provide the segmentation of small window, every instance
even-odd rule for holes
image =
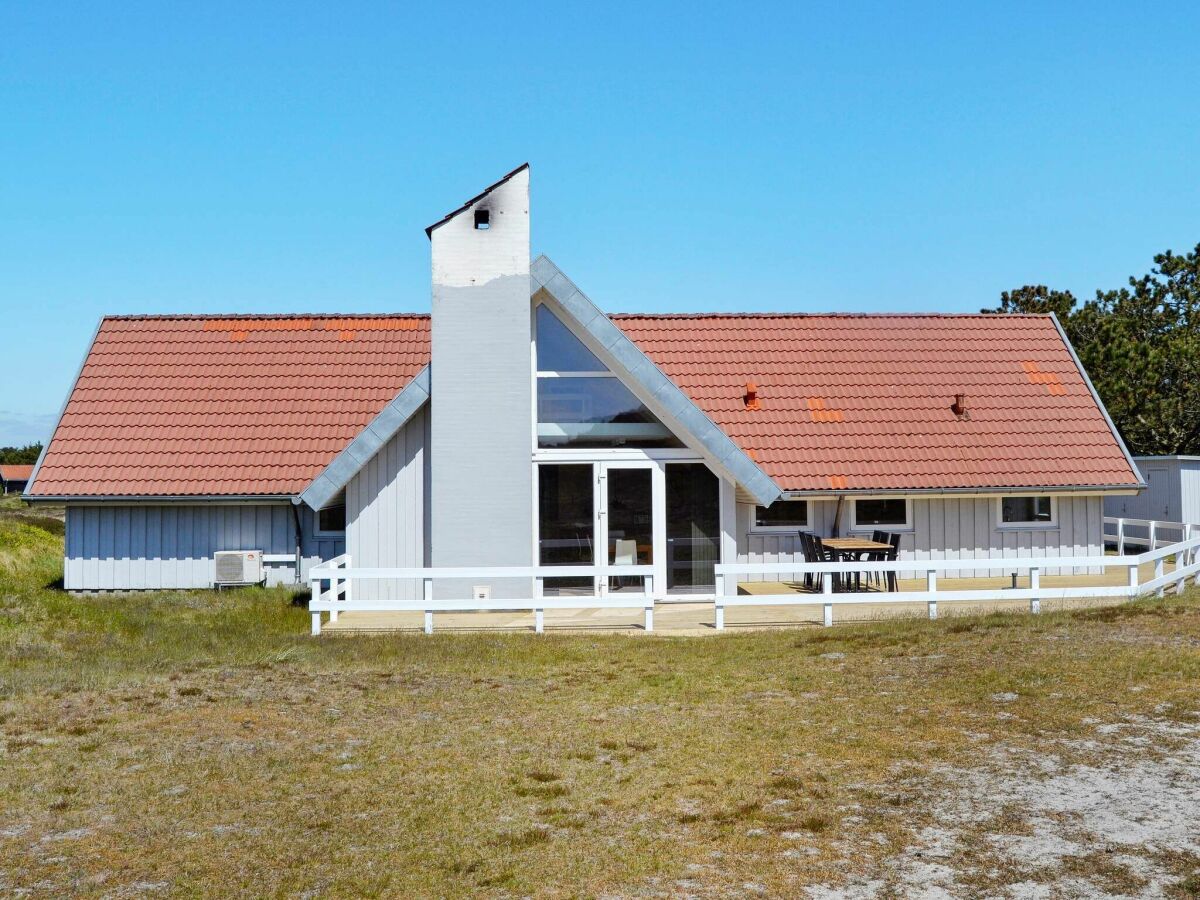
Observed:
[[[773,529],[790,530],[807,529],[809,521],[809,504],[807,500],[779,500],[767,507],[756,506],[754,528],[761,530]]]
[[[1047,496],[1013,496],[1000,499],[1000,524],[1005,525],[1032,525],[1045,526],[1054,524],[1054,505],[1051,497]]]
[[[910,502],[903,498],[874,498],[854,500],[852,529],[857,530],[869,530],[878,527],[886,527],[896,529],[911,529]]]
[[[476,230],[488,230],[490,227],[490,211],[487,209],[476,209],[474,212],[474,226]]]
[[[337,533],[344,532],[346,527],[346,508],[344,502],[321,509],[318,514],[318,522],[317,531],[323,533]]]

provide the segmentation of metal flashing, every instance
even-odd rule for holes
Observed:
[[[395,435],[430,398],[430,367],[426,365],[400,392],[330,463],[299,495],[301,500],[314,510],[319,510],[333,499],[387,441]]]

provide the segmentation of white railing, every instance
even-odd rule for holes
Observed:
[[[545,610],[594,609],[643,609],[645,631],[653,631],[653,566],[573,566],[438,568],[350,568],[350,555],[346,554],[310,570],[311,599],[309,604],[313,635],[320,635],[322,612],[329,612],[330,622],[337,622],[339,612],[351,611],[386,612],[416,611],[424,612],[424,633],[433,633],[433,612],[516,611],[533,611],[535,632],[543,633]],[[434,597],[437,582],[492,581],[497,580],[529,581],[533,588],[531,597],[495,598]],[[610,577],[643,579],[642,590],[588,595],[544,596],[545,579],[600,577],[605,585]],[[422,590],[420,599],[385,599],[352,595],[350,585],[355,581],[421,581]],[[330,582],[330,588],[321,589],[324,582]]]
[[[1189,577],[1200,583],[1200,536],[1190,538],[1136,555],[1073,557],[1026,557],[987,559],[960,559],[889,561],[848,561],[821,563],[753,563],[717,564],[716,569],[717,586],[714,615],[715,628],[724,629],[724,608],[732,606],[763,606],[808,605],[818,601],[823,607],[823,622],[827,627],[833,624],[833,605],[927,602],[929,618],[936,619],[938,602],[974,602],[1004,600],[1028,600],[1033,613],[1040,612],[1041,600],[1079,599],[1117,597],[1130,599],[1153,592],[1162,597],[1167,586],[1174,584],[1176,593],[1183,590]],[[736,584],[728,585],[729,577],[759,573],[775,575],[816,576],[821,585],[820,593],[736,594]],[[1029,588],[998,588],[965,590],[940,590],[937,575],[965,570],[1029,572]],[[867,592],[834,592],[835,577],[870,574],[925,575],[925,591]],[[1043,570],[1072,568],[1126,568],[1128,575],[1125,585],[1110,585],[1045,587],[1039,581]],[[1140,565],[1154,563],[1153,578],[1140,582]],[[1165,571],[1165,559],[1174,556],[1174,568],[1169,574]],[[1178,526],[1190,535],[1196,529],[1191,526]]]
[[[1118,545],[1117,556],[1013,557],[924,560],[752,563],[728,563],[715,565],[714,625],[723,630],[726,606],[823,606],[823,624],[832,626],[834,605],[927,602],[929,618],[937,618],[937,602],[973,602],[1028,599],[1030,612],[1039,613],[1042,600],[1083,599],[1112,597],[1130,599],[1153,592],[1161,597],[1170,584],[1179,593],[1190,577],[1200,584],[1200,525],[1132,519],[1105,518],[1104,541]],[[654,589],[653,566],[561,566],[457,568],[352,568],[350,554],[343,555],[310,569],[312,634],[320,634],[322,612],[336,623],[339,612],[424,612],[424,632],[432,633],[434,612],[533,611],[535,632],[543,632],[545,610],[602,609],[643,609],[645,631],[653,631]],[[1029,587],[943,590],[938,587],[938,575],[980,570],[1029,575]],[[490,582],[500,580],[529,582],[532,596],[511,598],[435,596],[438,582]],[[737,575],[788,575],[801,578],[812,573],[820,584],[819,593],[790,591],[773,594],[737,594]],[[606,587],[611,576],[642,579],[641,591],[600,592],[587,595],[544,596],[546,578],[591,578]],[[836,577],[875,574],[885,581],[888,574],[925,577],[925,591],[834,592]],[[1048,587],[1041,583],[1042,574],[1057,570],[1125,568],[1125,584]],[[368,591],[352,592],[355,581],[421,582],[421,596],[414,599],[380,599]],[[1135,556],[1124,553],[1126,546],[1146,544],[1149,549]],[[1153,564],[1153,577],[1141,582],[1140,566]],[[1178,534],[1182,539],[1164,544],[1164,534]],[[1166,573],[1166,559],[1173,557],[1173,571]]]
[[[1117,517],[1103,517],[1103,542],[1115,545],[1118,555],[1124,555],[1127,545],[1143,547],[1148,550],[1154,550],[1165,544],[1187,540],[1200,531],[1200,527],[1184,523]],[[1113,530],[1109,531],[1109,526],[1113,526]],[[1164,539],[1164,534],[1171,536]]]

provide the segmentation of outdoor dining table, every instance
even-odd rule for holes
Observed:
[[[830,538],[821,540],[824,546],[835,551],[839,559],[853,561],[861,559],[864,554],[875,552],[883,552],[892,550],[890,544],[863,538]],[[850,580],[850,575],[838,579],[844,591]],[[854,577],[855,590],[861,590],[861,581],[856,573]]]

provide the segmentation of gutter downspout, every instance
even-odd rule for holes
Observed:
[[[295,577],[294,583],[298,585],[303,583],[302,574],[302,527],[299,508],[300,501],[300,497],[292,497],[292,506],[296,546],[294,571]]]

